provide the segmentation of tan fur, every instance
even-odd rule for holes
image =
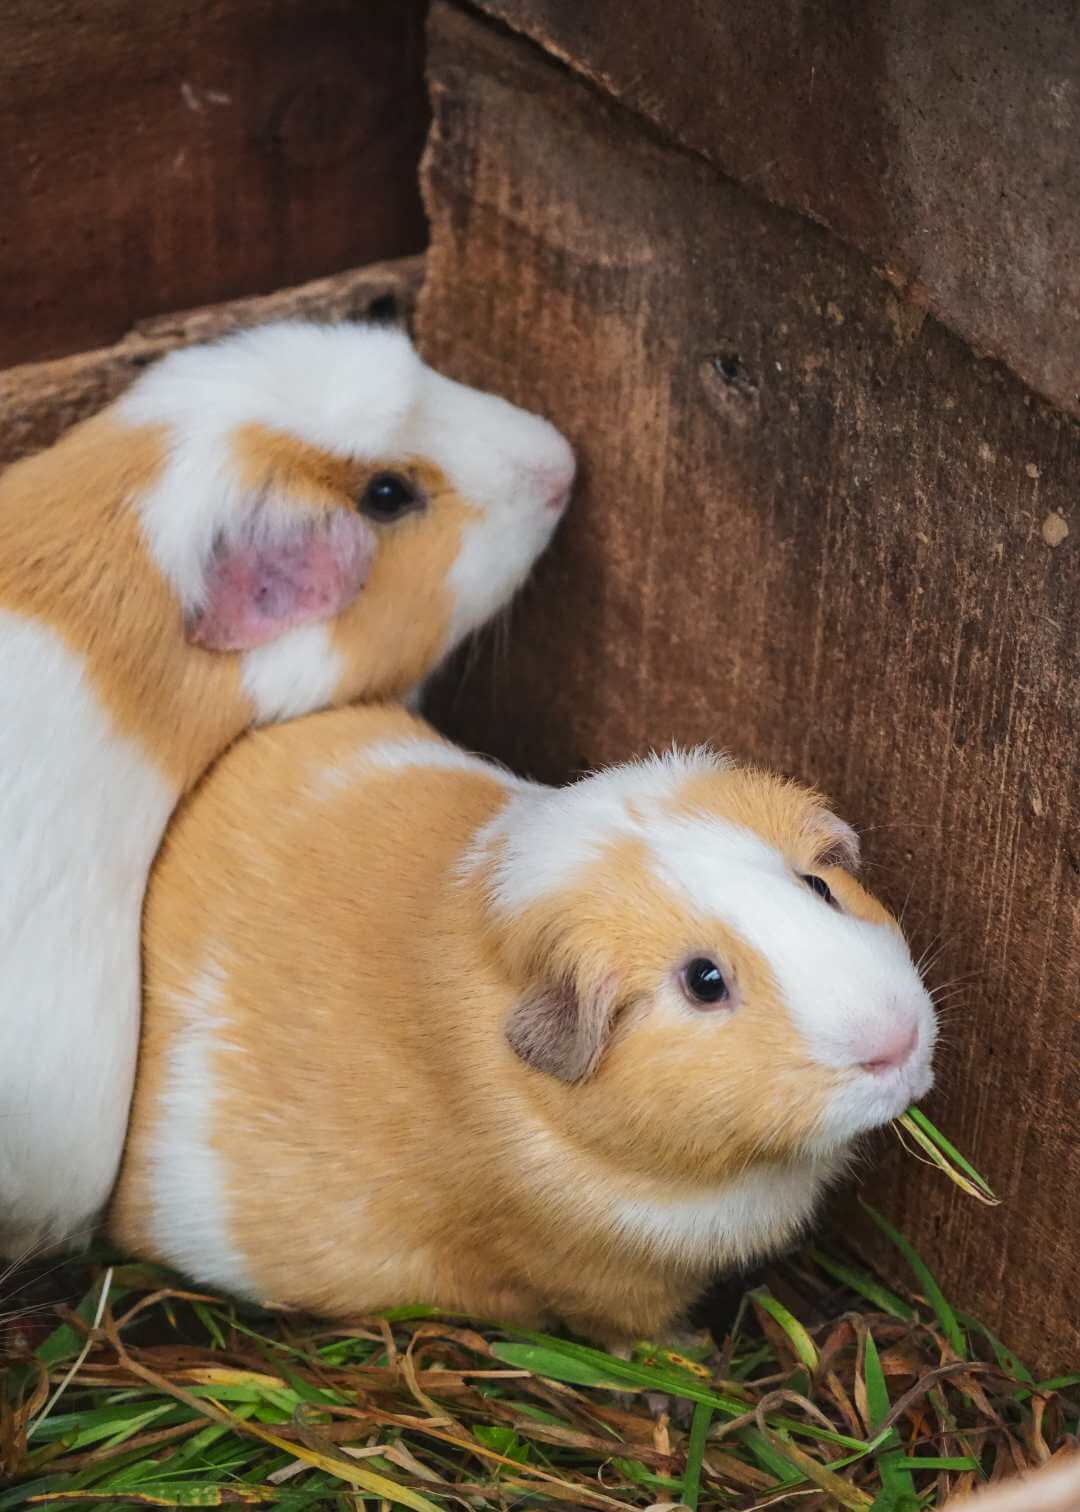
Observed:
[[[378,526],[379,548],[365,591],[332,624],[334,646],[345,659],[349,697],[400,696],[432,669],[442,652],[453,608],[448,579],[464,530],[480,512],[452,488],[438,468],[428,462],[413,461],[407,469],[425,491],[430,511],[437,511],[441,524],[436,532],[420,513],[411,515],[391,526]],[[401,668],[393,682],[387,680],[386,670],[391,664]]]
[[[796,871],[822,873],[829,868],[839,871],[844,855],[844,844],[838,844],[836,821],[820,793],[796,783],[778,778],[774,773],[752,767],[737,767],[730,770],[721,783],[713,773],[689,778],[682,786],[673,807],[676,812],[689,817],[699,812],[750,828],[766,842],[786,853]],[[860,890],[861,899],[879,906]]]
[[[335,711],[253,735],[229,752],[176,817],[152,880],[145,920],[146,1000],[140,1079],[110,1229],[121,1244],[166,1261],[155,1239],[155,1140],[169,1141],[162,1080],[187,1021],[183,1000],[202,972],[222,972],[221,1033],[210,1071],[216,1094],[210,1142],[225,1175],[228,1240],[265,1297],[334,1314],[423,1301],[477,1315],[533,1322],[559,1320],[608,1341],[667,1327],[710,1266],[625,1241],[606,1215],[610,1195],[651,1202],[724,1184],[754,1162],[786,1161],[840,1074],[809,1063],[798,1051],[765,960],[716,919],[696,919],[650,874],[638,841],[621,840],[577,884],[503,926],[484,908],[485,868],[463,876],[462,863],[478,830],[502,809],[509,787],[494,770],[360,770],[355,755],[376,741],[437,737],[424,722],[391,707]],[[595,1074],[574,1086],[526,1067],[510,1049],[505,1028],[522,994],[553,981],[614,996],[614,1029]],[[675,990],[670,971],[689,946],[730,959],[755,1013],[735,1017],[720,1035],[707,1013],[674,1036],[641,1011],[645,997]],[[775,836],[801,865],[814,846],[813,800],[776,797],[774,782],[721,772],[676,795],[675,803],[776,820]],[[735,1116],[725,1141],[700,1125],[701,1089],[710,1076]],[[829,872],[851,910],[876,920],[880,911],[853,879]],[[768,1068],[773,1093],[754,1099],[754,1077]],[[353,764],[348,782],[333,788],[324,773]],[[791,1119],[778,1117],[776,1086],[792,1103]]]
[[[331,625],[332,640],[347,665],[340,699],[400,695],[416,684],[438,660],[447,635],[452,607],[447,577],[458,551],[463,529],[480,512],[454,491],[440,468],[421,458],[388,459],[372,462],[342,459],[263,426],[254,424],[239,428],[233,443],[242,478],[257,489],[273,482],[298,500],[352,510],[367,481],[380,472],[393,471],[419,485],[428,507],[391,524],[372,523],[380,544],[365,590]],[[401,669],[393,680],[386,677],[389,666]],[[440,528],[432,530],[431,516],[437,514]]]
[[[0,474],[0,606],[31,618],[59,634],[69,648],[83,656],[98,697],[121,733],[135,740],[165,777],[183,790],[251,717],[250,704],[241,691],[237,661],[187,646],[182,632],[179,605],[147,552],[132,500],[151,489],[165,462],[165,437],[155,429],[121,426],[106,412],[75,427],[47,451],[17,463]]]
[[[779,1160],[794,1151],[815,1120],[835,1082],[792,1048],[793,1034],[767,963],[756,950],[713,918],[697,917],[649,874],[639,847],[633,843],[605,855],[575,888],[529,912],[507,929],[514,946],[545,941],[545,962],[584,961],[593,980],[619,971],[619,997],[626,1023],[635,1002],[655,992],[678,962],[698,953],[730,964],[744,1000],[753,1004],[753,1022],[727,1026],[732,1032],[718,1037],[707,1011],[676,1040],[666,1025],[652,1020],[633,1023],[633,1037],[616,1032],[604,1058],[604,1077],[570,1090],[547,1080],[529,1080],[525,1088],[546,1119],[572,1126],[575,1139],[608,1160],[650,1176],[677,1180],[689,1173],[703,1183],[722,1184],[763,1152]],[[717,1146],[711,1129],[700,1126],[700,1076],[707,1076],[714,1065],[718,1090],[734,1100],[733,1121],[727,1142]],[[745,1108],[737,1097],[737,1083],[775,1086],[779,1067],[799,1121],[778,1124],[777,1097],[750,1101]],[[614,901],[629,894],[641,900],[636,908],[617,908]],[[648,1096],[641,1099],[641,1078],[648,1066]],[[620,861],[630,875],[617,876]]]
[[[843,846],[838,847],[833,816],[821,794],[759,768],[734,768],[719,781],[712,775],[691,778],[682,787],[673,808],[688,817],[699,811],[747,827],[786,855],[795,871],[821,875],[847,911],[869,922],[899,929],[895,917],[875,897],[865,890],[842,864]]]

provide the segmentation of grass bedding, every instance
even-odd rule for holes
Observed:
[[[211,1293],[194,1292],[156,1266],[124,1263],[100,1248],[80,1260],[25,1268],[4,1284],[6,1315],[0,1323],[0,1512],[52,1504],[90,1507],[270,1505],[279,1508],[644,1508],[675,1504],[695,1509],[836,1508],[899,1512],[942,1505],[948,1494],[1040,1462],[1074,1444],[1080,1427],[1080,1374],[1041,1382],[980,1323],[951,1307],[923,1260],[881,1215],[870,1213],[910,1264],[911,1291],[896,1294],[837,1252],[815,1248],[768,1271],[765,1284],[745,1292],[722,1346],[702,1334],[700,1347],[678,1355],[643,1344],[625,1361],[576,1342],[412,1309],[342,1324],[244,1308]]]

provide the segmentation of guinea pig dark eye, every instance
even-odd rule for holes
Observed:
[[[829,905],[836,906],[836,900],[828,885],[822,877],[810,874],[802,874],[801,879],[806,885]]]
[[[723,976],[715,962],[708,958],[699,957],[690,961],[681,974],[684,990],[694,1005],[713,1006],[728,998],[728,988]]]
[[[358,507],[360,511],[374,520],[384,522],[392,521],[418,507],[421,501],[418,491],[410,481],[398,474],[386,472],[377,474],[369,480],[358,500]]]

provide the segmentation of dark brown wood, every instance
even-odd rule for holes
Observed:
[[[145,320],[113,346],[47,362],[26,364],[0,372],[0,466],[49,445],[71,425],[100,409],[122,391],[147,364],[174,348],[212,340],[232,330],[276,319],[299,317],[325,320],[360,319],[374,315],[410,323],[424,268],[423,255],[353,270],[267,295]]]
[[[526,43],[437,2],[430,37],[435,124],[424,175],[433,240],[417,321],[427,356],[452,372],[550,414],[580,448],[584,480],[556,547],[515,613],[509,650],[446,682],[437,707],[456,736],[549,780],[671,741],[708,741],[821,784],[865,835],[871,882],[905,915],[916,949],[941,949],[932,980],[966,982],[946,1021],[939,1087],[928,1110],[994,1181],[1007,1205],[987,1212],[894,1147],[867,1182],[868,1192],[921,1248],[952,1294],[1048,1369],[1080,1358],[1080,988],[1076,966],[1080,949],[1080,601],[1077,570],[1080,428],[964,344],[826,229],[749,193],[701,158],[675,149]]]
[[[368,262],[421,250],[427,240],[414,174],[428,120],[422,76],[423,0],[190,0],[180,5],[137,0],[7,0],[0,25],[0,367],[114,342],[141,317],[267,291]]]
[[[979,348],[1001,359],[1058,404],[1080,416],[1080,66],[1080,12],[1074,0],[862,0],[825,4],[817,0],[731,0],[707,5],[691,0],[500,0],[477,0],[481,7],[532,37],[596,84],[759,193],[825,223],[884,265],[940,318]]]

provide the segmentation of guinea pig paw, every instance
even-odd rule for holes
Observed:
[[[685,1431],[689,1431],[693,1415],[693,1403],[684,1398],[661,1392],[646,1391],[644,1395],[651,1417],[658,1422],[666,1416],[672,1425]]]

